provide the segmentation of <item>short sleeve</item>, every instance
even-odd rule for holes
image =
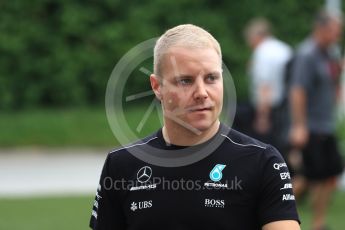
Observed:
[[[259,195],[259,204],[258,211],[259,221],[262,226],[268,223],[281,220],[296,220],[300,223],[296,207],[295,198],[293,194],[292,185],[289,171],[287,165],[278,151],[270,145],[265,151],[260,165],[261,169],[261,177]]]
[[[294,59],[294,60],[291,71],[291,86],[294,87],[301,87],[307,90],[311,89],[313,80],[312,79],[314,76],[314,72],[313,72],[315,69],[312,64],[313,63],[312,58],[310,55],[304,54],[297,54]]]
[[[111,164],[111,158],[109,154],[104,164],[96,194],[93,206],[92,211],[91,217],[89,225],[91,229],[96,230],[125,230],[125,220],[124,215],[122,211],[121,206],[119,195],[120,191],[115,189],[114,185],[116,178],[112,175]]]

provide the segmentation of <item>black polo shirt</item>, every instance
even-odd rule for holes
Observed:
[[[152,146],[156,148],[174,150],[189,149],[183,146],[167,145],[164,140],[161,129],[156,133],[133,144],[113,151],[109,153],[104,165],[91,216],[90,227],[95,230],[103,230],[174,229],[220,229],[227,229],[256,230],[268,223],[281,220],[294,220],[299,221],[294,198],[288,169],[282,157],[274,147],[260,142],[225,126],[221,124],[217,134],[210,140],[196,147],[202,149],[209,144],[215,138],[219,138],[223,141],[211,154],[199,161],[189,165],[178,167],[163,167],[150,164],[138,159],[129,152],[135,148],[143,149],[147,146]]]

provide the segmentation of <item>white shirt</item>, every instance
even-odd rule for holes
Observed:
[[[287,62],[291,59],[292,55],[292,50],[288,45],[281,41],[273,37],[269,37],[257,46],[253,53],[250,70],[251,80],[252,103],[255,105],[257,104],[259,95],[259,87],[265,85],[270,86],[272,92],[270,100],[271,107],[277,105],[282,101],[283,97],[283,93],[285,88],[284,84],[284,80],[285,70]]]

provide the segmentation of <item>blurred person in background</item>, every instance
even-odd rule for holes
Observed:
[[[334,52],[334,46],[339,40],[341,36],[343,23],[340,14],[335,14],[330,12],[322,11],[315,17],[312,34],[298,47],[291,71],[291,86],[290,97],[292,120],[290,135],[291,144],[296,148],[301,150],[303,154],[303,175],[310,190],[312,209],[313,213],[312,226],[312,230],[322,230],[326,229],[325,224],[326,213],[332,193],[336,188],[337,176],[341,174],[343,170],[343,163],[337,147],[337,143],[335,135],[336,122],[335,109],[339,90],[340,66],[339,52]],[[296,186],[295,195],[298,196],[303,186]]]
[[[287,130],[288,128],[285,116],[284,107],[286,101],[285,84],[285,73],[286,67],[292,56],[292,50],[287,44],[276,38],[272,35],[270,23],[264,18],[253,18],[248,24],[245,30],[245,37],[248,44],[253,50],[249,68],[250,82],[251,103],[254,110],[253,113],[252,136],[260,140],[273,145],[284,155],[284,151],[287,141]]]

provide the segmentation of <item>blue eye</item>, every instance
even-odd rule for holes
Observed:
[[[207,80],[205,81],[212,82],[216,81],[219,77],[214,75],[209,74],[211,75],[207,75],[206,79]]]
[[[192,80],[187,78],[184,78],[180,79],[176,82],[178,82],[178,84],[184,85],[188,85],[192,83]]]
[[[213,75],[209,75],[211,76],[208,76],[208,79],[213,81],[214,79],[215,81],[215,77]]]

